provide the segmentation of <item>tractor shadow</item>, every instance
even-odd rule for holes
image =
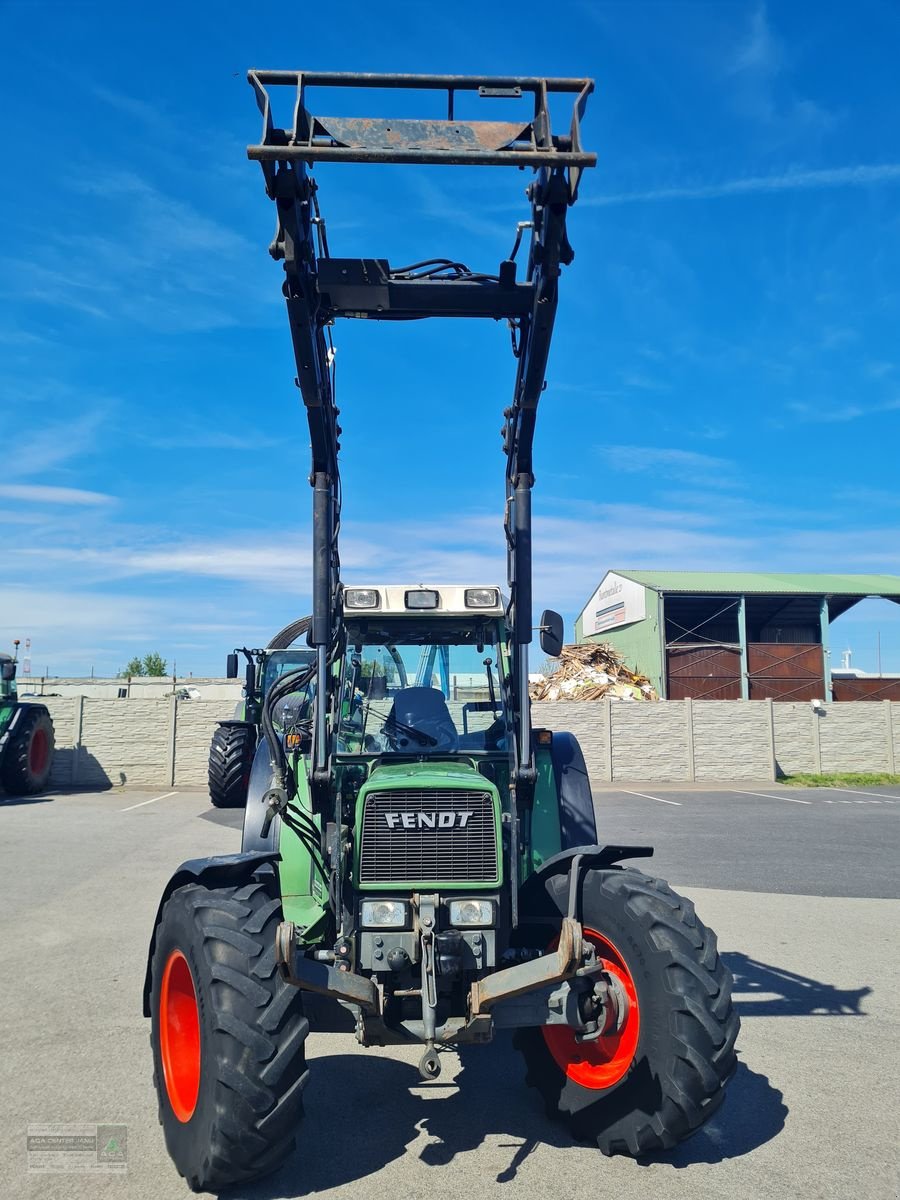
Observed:
[[[872,993],[872,988],[867,986],[855,989],[839,989],[833,985],[800,975],[785,969],[760,962],[742,953],[730,952],[720,956],[734,977],[735,1007],[742,1019],[758,1016],[867,1016],[860,1006],[863,999]]]
[[[544,1146],[599,1157],[600,1152],[574,1142],[565,1128],[548,1119],[537,1093],[525,1086],[523,1062],[505,1035],[488,1046],[470,1049],[462,1058],[462,1068],[452,1077],[454,1058],[448,1055],[447,1082],[423,1084],[412,1064],[363,1051],[311,1057],[312,1076],[306,1095],[307,1114],[298,1133],[298,1150],[277,1173],[257,1183],[221,1192],[223,1200],[270,1200],[306,1196],[366,1179],[408,1154],[426,1167],[448,1167],[457,1156],[476,1150],[486,1142],[492,1143],[491,1161],[496,1164],[498,1150],[509,1156],[499,1171],[492,1167],[487,1183],[513,1183],[530,1154]],[[742,1063],[729,1089],[729,1099],[711,1123],[681,1148],[650,1160],[681,1167],[697,1162],[716,1162],[746,1154],[779,1134],[787,1111],[780,1092]],[[365,1136],[354,1127],[352,1113],[364,1114]]]

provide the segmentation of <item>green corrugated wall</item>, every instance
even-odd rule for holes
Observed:
[[[645,587],[645,598],[646,614],[645,619],[620,628],[587,637],[583,637],[581,616],[576,620],[575,629],[576,642],[609,643],[623,655],[628,666],[647,676],[659,694],[663,696],[663,668],[662,645],[659,620],[661,601],[659,594],[651,589]]]

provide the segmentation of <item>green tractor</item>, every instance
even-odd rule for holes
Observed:
[[[239,808],[245,805],[255,760],[260,746],[259,738],[262,706],[271,686],[284,675],[306,667],[315,660],[315,652],[304,643],[311,623],[310,616],[293,622],[280,631],[264,649],[239,648],[227,656],[226,675],[228,679],[238,679],[240,655],[246,659],[244,688],[233,718],[218,723],[211,739],[208,763],[208,786],[211,803],[217,808]],[[296,695],[283,698],[275,718],[280,722],[284,713],[295,721],[294,710],[309,705],[309,686],[305,685]],[[259,754],[262,773],[267,769],[268,753]],[[303,636],[303,645],[295,644]]]
[[[46,786],[51,770],[55,743],[53,723],[46,705],[19,702],[16,685],[17,657],[0,652],[0,783],[7,794],[19,796],[35,794]]]
[[[262,142],[250,148],[279,214],[271,254],[284,262],[287,309],[312,450],[313,568],[312,665],[285,675],[266,692],[239,853],[183,863],[163,891],[150,944],[144,990],[161,1124],[174,1165],[194,1190],[215,1190],[254,1179],[280,1166],[294,1147],[308,1075],[306,998],[326,997],[348,1010],[361,1046],[421,1044],[421,1078],[435,1080],[447,1050],[470,1053],[508,1029],[548,1110],[606,1154],[644,1155],[669,1149],[697,1130],[719,1105],[734,1067],[738,1018],[732,1006],[730,975],[690,902],[626,862],[652,855],[650,847],[601,844],[583,755],[572,735],[532,728],[528,694],[528,649],[533,637],[531,542],[532,445],[563,266],[572,260],[565,224],[583,170],[596,162],[581,146],[580,126],[591,80],[326,74],[260,70],[249,75],[264,120]],[[509,324],[517,363],[514,397],[505,413],[507,586],[479,583],[344,586],[341,579],[339,449],[329,332],[337,318],[404,320],[435,316],[486,317]],[[527,193],[532,208],[508,259],[486,274],[445,259],[392,270],[387,260],[331,258],[309,166],[321,161],[512,165],[536,171]],[[449,120],[318,118],[308,108],[309,88],[426,89],[445,93]],[[519,122],[456,120],[453,99],[468,91],[478,104],[525,99],[530,107]],[[562,643],[562,618],[548,609],[537,625],[542,652],[555,656]],[[572,121],[565,135],[552,134],[548,96],[574,94]],[[273,120],[270,89],[290,90],[294,125],[282,129]],[[308,707],[278,714],[280,701],[310,687]],[[527,228],[529,249],[522,277],[517,279],[516,252]]]

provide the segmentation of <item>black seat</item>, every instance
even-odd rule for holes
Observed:
[[[396,748],[416,752],[455,751],[458,747],[458,733],[442,692],[433,687],[408,687],[397,693],[385,724],[385,731]],[[435,740],[426,742],[403,730],[404,725],[416,730]]]

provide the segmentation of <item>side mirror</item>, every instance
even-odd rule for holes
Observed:
[[[540,629],[540,645],[542,650],[548,657],[555,658],[559,656],[562,650],[564,635],[564,626],[562,616],[553,610],[545,610],[541,616]]]
[[[256,684],[256,670],[254,662],[250,660],[247,664],[245,671],[245,693],[248,698],[253,696]]]
[[[5,661],[2,665],[2,677],[3,681],[13,681],[16,677],[16,663],[12,661]]]
[[[238,657],[237,653],[232,653],[227,656],[226,663],[226,678],[231,679],[236,679],[238,676]]]

